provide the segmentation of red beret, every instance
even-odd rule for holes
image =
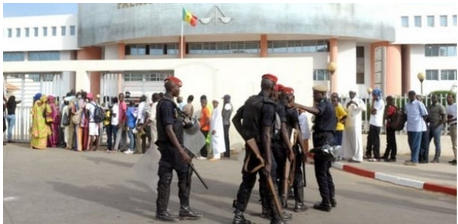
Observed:
[[[282,90],[284,92],[287,94],[294,94],[294,89],[289,87],[283,87]]]
[[[167,82],[169,81],[174,83],[179,86],[182,87],[182,81],[179,79],[173,76],[170,76],[168,77],[163,81]]]
[[[274,88],[275,91],[281,91],[284,86],[281,84],[277,84]]]
[[[278,80],[278,79],[277,77],[271,74],[265,74],[261,77],[264,79],[268,79],[275,83],[276,84]]]
[[[91,93],[87,93],[86,97],[89,99],[93,99],[93,94]]]

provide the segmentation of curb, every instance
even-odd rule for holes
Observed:
[[[433,183],[421,181],[400,177],[379,172],[376,172],[345,164],[338,162],[333,163],[334,168],[365,177],[395,184],[408,187],[424,190],[444,193],[450,195],[457,196],[457,188],[451,186],[441,185]]]

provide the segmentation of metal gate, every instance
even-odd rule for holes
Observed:
[[[64,87],[62,79],[62,73],[51,73],[29,74],[7,74],[3,73],[4,83],[4,90],[6,90],[6,96],[8,97],[12,95],[16,96],[16,100],[21,100],[21,103],[17,105],[16,112],[16,120],[12,135],[13,141],[25,142],[30,140],[29,129],[31,125],[31,110],[33,102],[33,97],[36,93],[40,93],[48,95],[53,95],[61,99],[68,90],[63,90]]]
[[[166,77],[175,75],[173,70],[152,70],[150,71],[133,71],[111,72],[107,72],[103,73],[101,83],[101,96],[105,101],[109,98],[116,96],[121,92],[129,91],[132,96],[137,96],[146,95],[150,99],[152,94],[156,92],[163,92],[164,90],[163,82]],[[118,77],[121,76],[121,90],[118,90]]]

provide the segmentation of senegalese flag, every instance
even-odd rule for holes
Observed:
[[[197,20],[198,18],[190,12],[188,11],[184,8],[183,9],[183,21],[184,21],[188,23],[194,27],[197,25]]]

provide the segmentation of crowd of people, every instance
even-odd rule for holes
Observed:
[[[397,108],[393,96],[386,96],[386,104],[379,89],[375,89],[372,93],[370,105],[369,133],[367,137],[366,149],[364,152],[362,141],[362,114],[367,108],[363,100],[357,97],[355,90],[349,90],[349,97],[343,107],[339,102],[339,97],[337,93],[331,94],[331,99],[335,107],[336,115],[339,122],[336,127],[336,144],[342,146],[342,152],[339,156],[339,159],[357,163],[361,162],[365,159],[371,162],[396,162],[397,150],[396,137],[395,133],[405,127],[408,135],[408,142],[411,152],[411,160],[405,161],[405,165],[414,166],[419,163],[439,163],[441,152],[441,136],[446,124],[448,123],[454,156],[454,160],[448,162],[456,166],[456,127],[457,119],[456,105],[453,92],[447,95],[447,106],[445,107],[438,102],[439,96],[432,94],[430,105],[426,106],[421,96],[412,91],[408,93],[408,101],[403,109]],[[380,146],[380,133],[381,129],[385,124],[386,136],[387,142],[385,152],[381,155]],[[430,141],[434,139],[435,153],[433,159],[429,160]]]

